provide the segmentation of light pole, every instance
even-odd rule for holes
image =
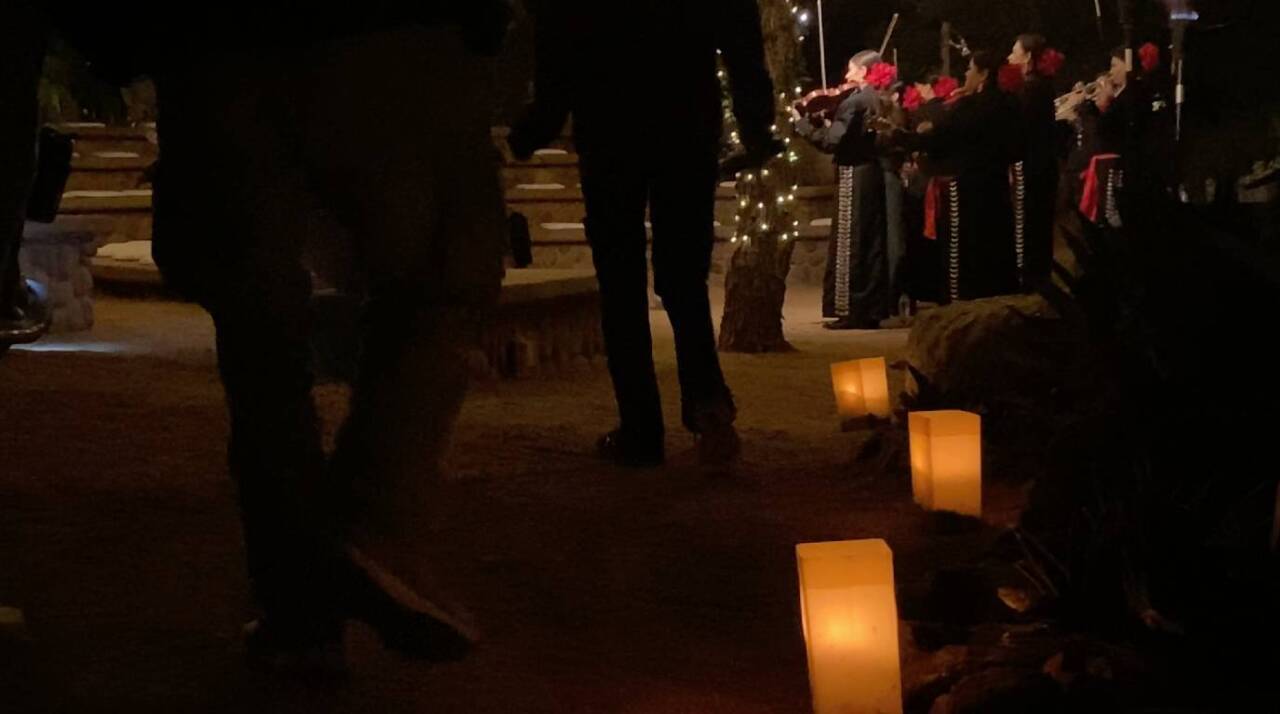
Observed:
[[[1175,79],[1175,141],[1181,141],[1183,126],[1183,112],[1185,101],[1184,67],[1185,63],[1185,40],[1188,27],[1200,18],[1198,12],[1193,8],[1191,0],[1166,0],[1170,13],[1170,20],[1172,39],[1172,69]]]
[[[820,64],[821,79],[824,90],[829,87],[827,75],[827,67],[825,47],[825,34],[823,16],[823,7],[822,0],[817,0],[817,11],[819,42]]]

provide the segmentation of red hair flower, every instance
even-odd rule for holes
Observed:
[[[898,71],[896,66],[885,62],[880,62],[871,67],[866,76],[866,82],[875,89],[882,90],[889,88],[897,79]]]
[[[959,82],[954,78],[949,76],[945,76],[938,79],[933,88],[936,96],[941,99],[946,100],[959,89]]]
[[[1150,74],[1160,67],[1161,63],[1161,53],[1159,47],[1149,41],[1139,49],[1139,54],[1141,66],[1144,72]]]
[[[1010,64],[1005,64],[1000,69],[998,75],[998,85],[1001,90],[1011,93],[1016,93],[1020,91],[1025,83],[1025,77],[1021,66]]]
[[[907,87],[902,98],[902,107],[908,111],[916,111],[923,103],[923,97],[916,87],[914,85]]]
[[[1046,48],[1041,54],[1036,66],[1037,73],[1045,77],[1055,77],[1065,63],[1066,58],[1062,53],[1053,48]]]

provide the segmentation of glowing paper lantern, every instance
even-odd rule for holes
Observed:
[[[846,427],[860,419],[868,417],[889,418],[891,411],[885,358],[881,357],[835,363],[830,367],[839,417]]]
[[[981,419],[979,415],[961,411],[931,411],[909,413],[910,450],[913,490],[916,502],[926,509],[953,512],[980,518],[982,505],[981,464]]]
[[[897,615],[891,550],[883,540],[851,541],[801,544],[796,547],[799,573],[802,617],[814,710],[816,714],[902,714],[902,704]]]

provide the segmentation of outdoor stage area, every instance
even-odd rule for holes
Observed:
[[[807,540],[884,537],[895,551],[899,585],[908,592],[942,562],[972,557],[992,533],[933,536],[906,483],[853,464],[865,436],[839,432],[831,396],[828,363],[842,358],[899,353],[906,332],[834,333],[819,328],[817,291],[796,290],[786,311],[795,353],[758,356],[724,355],[725,369],[738,398],[746,453],[737,476],[713,480],[691,466],[692,439],[679,431],[673,346],[663,314],[653,312],[672,463],[657,471],[622,471],[595,460],[590,445],[615,419],[607,375],[600,360],[522,379],[480,380],[468,398],[435,513],[438,538],[413,545],[484,629],[483,646],[460,664],[434,668],[402,662],[380,651],[367,630],[352,629],[353,678],[337,691],[320,691],[256,676],[244,667],[238,632],[251,613],[232,487],[224,469],[226,414],[214,367],[211,325],[197,307],[158,300],[98,299],[93,333],[52,337],[0,360],[0,454],[0,603],[25,611],[26,637],[0,637],[0,694],[8,711],[335,712],[801,712],[808,708],[808,687],[798,608],[794,545]],[[329,385],[317,391],[330,434],[341,416],[344,388]],[[994,488],[988,491],[988,520],[1009,520],[1017,494]],[[909,677],[913,651],[904,639]]]

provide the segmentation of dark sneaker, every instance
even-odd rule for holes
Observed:
[[[597,443],[597,452],[600,457],[627,468],[653,468],[663,465],[665,458],[664,446],[662,437],[639,437],[619,429],[610,432],[599,439]]]
[[[344,599],[348,616],[372,627],[387,648],[409,658],[435,662],[446,662],[460,660],[471,650],[477,638],[475,631],[457,616],[448,612],[439,604],[430,600],[356,547],[347,545],[346,555],[351,567]]]
[[[253,621],[244,626],[244,638],[247,656],[252,664],[273,674],[323,681],[341,679],[347,675],[347,665],[344,644],[340,625],[318,631],[300,632],[286,632],[281,628],[273,626],[266,618]]]

